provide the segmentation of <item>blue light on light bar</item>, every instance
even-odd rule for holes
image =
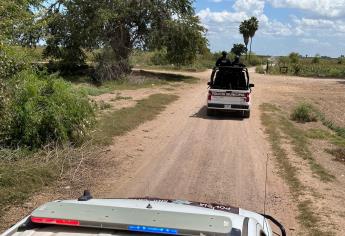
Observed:
[[[158,227],[144,226],[130,225],[132,226],[128,226],[128,230],[133,231],[140,232],[161,234],[176,235],[178,234],[178,230],[175,229],[163,228]]]

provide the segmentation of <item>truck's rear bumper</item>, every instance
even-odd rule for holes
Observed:
[[[228,104],[230,105],[226,104],[210,103],[208,103],[207,108],[210,109],[220,110],[239,111],[248,111],[250,110],[250,106],[248,105]]]

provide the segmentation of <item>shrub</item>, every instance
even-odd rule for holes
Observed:
[[[300,103],[294,110],[292,114],[291,115],[291,119],[300,122],[308,122],[317,121],[317,116],[313,110],[312,106],[309,104],[304,103]]]
[[[260,74],[264,74],[265,72],[264,68],[260,65],[256,67],[255,71]]]
[[[28,147],[32,149],[41,147],[51,142],[57,142],[62,143],[66,142],[79,143],[87,136],[89,128],[94,124],[94,111],[93,107],[89,102],[88,97],[72,87],[71,84],[55,77],[50,77],[46,75],[39,75],[31,71],[23,71],[14,76],[7,84],[7,88],[9,96],[9,101],[6,108],[8,119],[0,119],[2,129],[0,133],[0,138],[2,146],[8,146],[12,147],[23,146]]]

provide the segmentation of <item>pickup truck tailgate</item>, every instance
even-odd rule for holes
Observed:
[[[250,100],[250,91],[248,90],[226,90],[210,89],[209,92],[208,101],[209,103],[224,104],[230,104],[228,105],[235,104],[248,104]]]

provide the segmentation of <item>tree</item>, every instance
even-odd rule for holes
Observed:
[[[243,35],[244,43],[246,47],[246,53],[248,50],[248,46],[250,35],[249,26],[249,22],[248,20],[244,20],[243,23],[242,21],[239,27],[239,32]],[[247,54],[246,57],[247,59]]]
[[[194,17],[195,13],[192,4],[192,0],[182,0],[178,1],[164,0],[100,0],[96,1],[92,0],[59,0],[49,8],[47,19],[49,23],[48,31],[46,56],[53,56],[65,60],[69,58],[77,58],[81,61],[84,61],[83,49],[104,48],[113,52],[113,57],[116,62],[121,68],[126,67],[129,69],[128,62],[129,56],[133,48],[148,49],[159,49],[166,46],[170,50],[177,50],[178,52],[197,51],[194,47],[199,47],[199,44],[191,45],[192,40],[197,38],[198,43],[207,41],[202,40],[204,29],[200,24],[198,18]],[[178,32],[180,35],[173,35],[172,32]],[[192,37],[190,41],[186,40],[188,37]],[[180,43],[174,42],[175,39],[180,41]],[[186,44],[180,44],[182,40]]]
[[[255,35],[255,34],[259,27],[259,22],[256,17],[251,17],[248,21],[248,26],[247,26],[248,28],[250,40],[250,46],[249,61],[251,56],[252,50],[252,44],[253,38]]]
[[[289,55],[290,62],[294,64],[297,64],[299,61],[300,56],[299,53],[293,52],[292,51]]]
[[[248,51],[247,50],[247,49],[245,45],[241,44],[234,44],[232,49],[231,50],[232,53],[236,55],[240,56]]]
[[[207,45],[207,41],[205,37],[199,33],[204,31],[203,27],[199,25],[199,20],[196,16],[191,16],[187,21],[183,21],[175,20],[170,21],[167,26],[169,30],[163,39],[162,44],[166,46],[167,52],[167,60],[171,63],[179,65],[189,64],[193,62],[198,54],[203,54],[208,52]]]
[[[40,35],[39,30],[43,29],[40,27],[42,22],[37,18],[40,13],[39,9],[43,0],[1,0],[0,7],[0,41],[12,44],[17,44],[21,43],[25,46],[34,46],[38,42]]]

